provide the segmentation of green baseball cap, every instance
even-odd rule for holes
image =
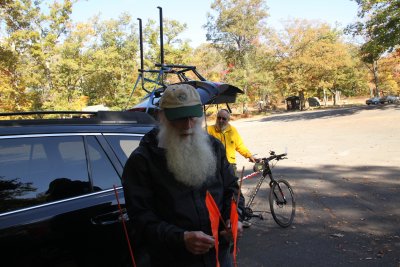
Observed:
[[[203,111],[201,102],[199,94],[193,86],[186,84],[174,84],[168,86],[163,93],[160,100],[159,105],[164,112],[168,120],[176,120],[189,117],[203,117]]]

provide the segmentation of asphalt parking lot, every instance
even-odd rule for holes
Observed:
[[[288,228],[280,228],[274,221],[268,212],[264,214],[265,220],[252,219],[252,226],[246,230],[239,244],[238,266],[400,266],[400,105],[379,105],[341,108],[337,109],[284,113],[233,121],[249,149],[259,157],[267,155],[269,150],[275,150],[278,154],[288,150],[288,159],[278,163],[273,170],[275,177],[282,177],[290,182],[295,192],[297,209],[294,224]],[[257,196],[256,210],[268,210],[268,188],[264,186]],[[251,172],[252,164],[238,156],[238,170],[245,166],[245,175]],[[256,180],[248,180],[243,183],[243,194],[248,195],[255,184]]]

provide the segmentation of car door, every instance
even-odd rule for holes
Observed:
[[[0,195],[1,199],[0,214],[0,249],[5,256],[1,260],[8,266],[54,266],[66,264],[70,266],[118,266],[128,259],[128,249],[119,214],[114,185],[120,190],[120,200],[123,204],[123,193],[121,187],[120,174],[117,170],[123,168],[115,166],[116,159],[110,160],[114,156],[106,153],[97,138],[101,134],[59,134],[57,135],[39,135],[13,138],[9,137],[0,139]]]

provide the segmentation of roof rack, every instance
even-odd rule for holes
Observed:
[[[0,113],[0,125],[3,126],[29,125],[52,124],[155,124],[155,119],[146,113],[140,112],[109,111],[100,111],[96,112],[92,111],[39,111],[37,112],[24,112]],[[53,115],[61,115],[63,116],[56,117]],[[3,117],[8,117],[5,119],[1,118]]]
[[[140,69],[138,69],[139,74],[130,95],[127,100],[125,110],[128,110],[128,106],[137,87],[141,82],[141,87],[147,94],[143,99],[148,98],[148,104],[146,108],[146,112],[149,112],[150,106],[155,104],[154,99],[160,96],[166,87],[165,80],[168,75],[172,74],[179,79],[178,84],[186,83],[195,87],[199,91],[204,93],[201,96],[204,112],[206,111],[206,105],[221,104],[225,104],[230,111],[229,103],[235,103],[237,94],[243,94],[244,92],[237,87],[229,84],[209,81],[205,78],[197,71],[196,66],[183,65],[177,64],[165,64],[164,59],[163,28],[163,19],[162,8],[158,6],[159,11],[160,47],[160,63],[155,63],[156,68],[144,70],[142,20],[138,17],[139,25],[140,62]],[[145,73],[152,73],[153,77],[145,77]],[[146,87],[147,83],[151,85]]]

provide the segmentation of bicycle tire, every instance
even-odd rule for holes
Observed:
[[[286,180],[281,179],[272,183],[271,189],[269,195],[269,200],[270,210],[274,220],[281,227],[285,228],[291,225],[294,219],[295,215],[296,204],[294,194],[292,189],[290,185]]]

